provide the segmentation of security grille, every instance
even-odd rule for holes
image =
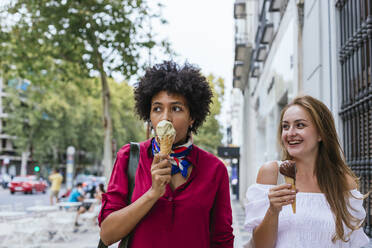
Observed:
[[[362,193],[366,193],[371,190],[372,160],[372,85],[371,81],[372,47],[372,0],[339,0],[335,3],[339,13],[340,46],[339,57],[341,70],[341,79],[340,86],[342,90],[342,102],[340,113],[343,123],[343,140],[345,156],[348,164],[360,179],[360,185]],[[365,206],[367,210],[367,215],[366,222],[364,227],[367,234],[372,237],[372,217],[371,208],[372,206],[371,195],[365,201]]]

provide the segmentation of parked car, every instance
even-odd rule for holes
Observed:
[[[36,176],[29,176],[31,183],[33,187],[33,193],[35,192],[39,192],[46,193],[46,189],[48,188],[48,184],[45,179],[39,178],[38,180]]]
[[[10,182],[9,187],[10,193],[13,194],[16,192],[22,192],[25,194],[32,194],[38,192],[46,193],[47,185],[47,184],[43,179],[39,180],[35,177],[37,176],[30,175],[32,176],[18,176],[14,177],[12,181]]]

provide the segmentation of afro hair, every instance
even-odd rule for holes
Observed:
[[[140,118],[146,121],[150,121],[151,101],[154,96],[161,91],[165,91],[171,94],[178,94],[184,96],[187,102],[191,118],[195,121],[189,131],[196,133],[198,129],[205,120],[210,111],[210,106],[213,94],[209,84],[204,76],[200,73],[200,69],[186,62],[182,67],[172,61],[164,61],[163,63],[155,65],[147,70],[145,74],[136,85],[134,93],[136,111]]]

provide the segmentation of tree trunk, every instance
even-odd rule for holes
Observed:
[[[102,59],[100,55],[98,55],[98,64],[100,73],[102,89],[103,116],[104,132],[104,144],[103,165],[104,169],[103,174],[106,178],[106,180],[109,180],[111,173],[113,165],[112,164],[112,121],[110,113],[110,91],[105,71],[104,71]]]
[[[21,173],[20,171],[21,176],[25,176],[27,173],[27,161],[30,154],[28,147],[25,152],[24,150],[22,153],[21,160]]]
[[[56,146],[54,145],[52,146],[53,156],[53,161],[52,165],[53,167],[57,167],[59,166],[58,155],[58,150]]]

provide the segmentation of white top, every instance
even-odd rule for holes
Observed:
[[[362,228],[355,231],[351,234],[349,242],[346,243],[338,240],[333,244],[332,238],[335,233],[335,223],[331,210],[324,194],[322,193],[309,193],[299,192],[296,196],[296,214],[293,214],[291,205],[284,206],[279,215],[278,234],[275,248],[334,248],[359,248],[369,243],[369,239]],[[247,199],[245,227],[248,231],[252,232],[262,221],[269,206],[268,192],[270,188],[277,185],[254,184],[248,188],[246,195]],[[362,199],[363,195],[357,190],[351,190],[352,195],[358,198],[350,197],[350,206],[356,211],[349,210],[354,217],[365,220],[366,212],[362,205],[363,201]],[[345,227],[346,233],[350,233],[350,229]]]

